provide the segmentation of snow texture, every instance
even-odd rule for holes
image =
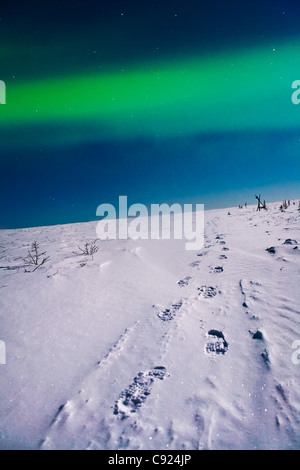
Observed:
[[[297,354],[292,345],[300,338],[299,317],[299,222],[298,201],[293,202],[283,213],[279,209],[280,203],[269,204],[267,211],[256,212],[256,206],[205,211],[205,246],[199,252],[185,251],[184,240],[131,240],[97,241],[98,251],[86,256],[77,248],[96,239],[96,222],[0,231],[0,339],[6,347],[6,362],[0,365],[0,449],[162,449],[166,450],[219,449],[300,449],[300,365],[291,358]],[[34,272],[24,261],[35,239],[48,260]]]

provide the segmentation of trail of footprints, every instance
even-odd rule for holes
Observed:
[[[114,406],[114,413],[119,419],[124,419],[137,412],[150,394],[153,384],[155,380],[163,380],[167,374],[166,368],[162,366],[158,366],[145,372],[140,372],[133,380],[126,390],[121,392]],[[211,329],[206,333],[207,341],[204,348],[205,353],[213,356],[220,355],[224,355],[228,350],[229,344],[225,337],[223,332],[216,329]],[[164,322],[169,322],[173,320],[185,302],[182,299],[173,303],[168,307],[158,312],[157,317]],[[248,282],[252,292],[246,296],[243,280],[240,280],[239,284],[243,300],[242,306],[246,309],[248,309],[249,300],[256,300],[257,288],[261,285],[254,281]],[[197,288],[197,295],[204,299],[213,299],[219,292],[216,287],[204,285]],[[189,285],[192,279],[190,275],[178,281],[179,287],[183,288]],[[226,243],[220,234],[215,237],[217,243],[222,246],[222,251],[229,251],[229,247],[224,246]],[[262,333],[258,330],[255,332],[250,332],[254,340],[265,342]],[[264,348],[261,353],[262,358],[267,367],[271,366],[267,350]],[[224,267],[220,266],[211,267],[210,273],[222,273]],[[192,268],[200,266],[200,259],[189,264]],[[221,254],[218,258],[223,260],[227,259],[226,254]],[[207,255],[207,251],[197,254],[199,257]],[[208,244],[206,248],[213,246]],[[256,318],[253,314],[250,318]]]
[[[258,316],[252,312],[252,304],[260,298],[260,293],[259,289],[262,285],[258,282],[252,280],[248,281],[241,279],[239,283],[240,290],[243,297],[243,301],[242,305],[246,313],[251,320],[259,320]],[[270,366],[270,360],[268,352],[265,346],[265,342],[264,337],[262,333],[258,328],[256,331],[248,330],[253,339],[259,341],[261,344],[261,351],[260,355],[263,361],[267,368],[271,367]]]
[[[207,342],[205,346],[205,353],[212,355],[225,354],[228,349],[228,343],[224,336],[223,332],[215,329],[212,329],[207,332]],[[211,299],[215,297],[218,293],[217,287],[204,285],[197,288],[198,294],[201,298],[207,299]],[[225,246],[227,244],[223,238],[223,234],[215,235],[216,244],[222,245],[222,251],[229,251],[229,248]],[[223,272],[224,270],[223,266],[210,266],[210,273],[218,274]],[[196,261],[190,264],[192,267],[199,266],[200,261]],[[219,259],[224,260],[228,257],[222,253],[219,255]],[[213,246],[215,246],[208,241],[208,242],[205,248],[207,249]],[[199,256],[207,255],[208,251],[202,253],[198,253],[198,257]]]
[[[126,390],[122,391],[119,396],[114,405],[113,413],[120,419],[124,419],[129,417],[138,411],[151,393],[152,386],[155,380],[164,380],[167,374],[165,366],[157,366],[147,371],[138,373]],[[210,329],[207,334],[207,342],[205,346],[205,352],[212,355],[225,354],[228,349],[228,344],[222,332],[215,329]],[[173,320],[185,302],[181,299],[173,303],[168,307],[158,312],[157,317],[164,322],[169,322]],[[197,288],[197,295],[205,299],[212,299],[217,295],[218,291],[216,287],[203,285]],[[192,279],[190,275],[178,281],[179,287],[185,287],[189,285]],[[214,267],[215,272],[223,272],[223,267]],[[190,265],[194,267],[199,265],[201,261],[196,261]],[[197,255],[202,257],[202,254]]]
[[[213,355],[226,353],[228,349],[228,343],[224,336],[223,332],[213,329],[208,331],[207,336],[207,342],[205,346],[205,352]],[[250,311],[249,307],[249,303],[256,300],[260,297],[259,286],[260,288],[260,283],[251,280],[247,289],[250,293],[246,295],[244,286],[243,285],[246,281],[240,280],[239,283],[241,293],[243,297],[243,301],[242,305],[250,319],[257,319],[257,316]],[[261,354],[262,359],[267,367],[270,367],[270,361],[267,349],[264,346],[264,337],[259,329],[254,332],[249,331],[253,339],[261,342],[263,348]],[[210,299],[216,296],[218,292],[215,287],[203,285],[203,286],[197,288],[198,295],[205,299]],[[163,320],[170,320],[174,318],[179,304],[174,304],[170,309],[167,309],[157,315]],[[223,233],[215,236],[216,243],[222,246],[222,252],[228,252],[229,250],[223,237]],[[224,270],[223,266],[210,266],[210,273],[217,274],[222,273]],[[190,281],[190,277],[187,277],[177,282],[182,288],[188,285]],[[209,240],[205,247],[206,251],[197,254],[198,258],[208,254],[207,248],[208,249],[213,246]],[[200,260],[196,260],[189,265],[192,267],[196,267],[200,266]],[[297,245],[297,241],[288,239],[283,244],[293,244]],[[219,254],[219,260],[226,260],[228,256],[224,253]]]
[[[120,419],[124,419],[129,417],[138,411],[151,393],[152,386],[155,380],[164,380],[167,375],[167,369],[163,366],[157,366],[147,371],[138,373],[129,386],[123,391],[120,394],[114,405],[113,413]],[[210,329],[207,334],[208,340],[205,348],[205,352],[212,355],[225,354],[228,348],[228,344],[222,332],[214,329]],[[157,315],[159,319],[165,322],[171,321],[175,318],[176,314],[183,304],[183,300],[180,300],[169,307],[159,312]],[[206,299],[210,299],[217,295],[218,292],[216,288],[211,286],[202,286],[198,288],[198,295]],[[179,286],[189,284],[184,282]],[[187,281],[186,277],[183,281]],[[189,276],[188,281],[191,279]]]
[[[146,371],[139,372],[133,379],[131,384],[124,390],[119,395],[113,406],[113,413],[118,419],[123,420],[137,413],[150,395],[155,381],[163,381],[168,375],[165,366],[156,366]],[[212,356],[223,355],[228,351],[229,344],[225,337],[223,332],[216,329],[210,329],[206,334],[207,340],[204,349],[205,353]],[[239,285],[241,293],[243,297],[243,305],[249,315],[249,302],[256,299],[257,289],[261,285],[253,280],[249,282],[248,290],[250,290],[250,295],[246,294],[245,290],[245,281],[240,280]],[[175,319],[178,312],[184,304],[184,300],[180,299],[179,301],[173,303],[168,307],[158,312],[157,317],[164,322],[170,322]],[[208,285],[203,285],[197,288],[197,296],[209,300],[214,298],[220,291],[215,287]],[[254,332],[248,330],[254,340],[259,341],[264,345],[264,340],[263,335],[258,329]],[[189,285],[193,278],[189,275],[178,281],[179,287],[184,288]],[[261,355],[267,367],[271,366],[267,350],[263,349]],[[218,273],[223,272],[223,266],[216,266],[209,272]],[[214,237],[221,246],[226,244],[221,235]],[[194,268],[200,265],[200,259],[190,264]],[[207,250],[202,253],[197,253],[199,257],[207,255]],[[226,254],[220,254],[219,259],[227,259]],[[229,251],[229,247],[223,246],[221,251]],[[206,248],[208,248],[213,245],[207,245]],[[253,314],[250,318],[256,318]]]
[[[215,329],[210,329],[207,334],[207,342],[205,346],[205,352],[212,355],[225,354],[228,349],[228,344],[223,333]],[[216,287],[204,285],[197,288],[198,293],[197,295],[204,299],[212,299],[217,295],[218,291]],[[166,309],[159,313],[158,316],[161,320],[172,320],[175,316],[177,310],[181,307],[182,303],[176,303],[171,306],[171,308]],[[222,246],[222,251],[229,251],[223,238],[222,234],[215,236],[216,243]],[[223,272],[223,266],[210,266],[210,273],[214,273],[218,274]],[[188,276],[178,282],[179,287],[184,287],[188,285],[192,277]],[[196,267],[200,266],[200,260],[196,260],[189,265],[192,267]],[[198,253],[197,256],[200,257],[207,255],[209,251],[203,251],[202,253]],[[220,254],[219,259],[223,260],[227,259],[226,254]],[[206,250],[213,246],[209,240],[205,247]]]

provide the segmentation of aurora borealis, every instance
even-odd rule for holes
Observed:
[[[105,2],[54,2],[45,11],[35,2],[27,2],[13,15],[13,2],[1,11],[0,78],[6,82],[6,105],[0,105],[0,145],[2,198],[0,228],[85,221],[95,219],[96,207],[102,203],[114,203],[121,194],[126,194],[132,202],[144,203],[194,200],[211,208],[237,204],[252,197],[256,191],[262,191],[273,200],[296,197],[299,189],[300,108],[291,102],[293,80],[299,79],[300,34],[297,30],[300,8],[296,1],[252,2],[247,7],[237,2],[211,2],[206,6],[195,1],[181,2],[111,1],[108,6]]]

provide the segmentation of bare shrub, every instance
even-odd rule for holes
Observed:
[[[78,247],[83,254],[91,256],[93,260],[93,255],[99,250],[99,246],[96,245],[97,241],[98,240],[92,240],[91,242],[87,242],[82,246],[84,247],[78,246]]]
[[[34,266],[34,269],[31,271],[33,272],[45,263],[50,259],[50,256],[45,256],[47,252],[39,252],[39,245],[37,241],[34,241],[32,244],[31,249],[28,253],[27,257],[24,260],[25,263]]]

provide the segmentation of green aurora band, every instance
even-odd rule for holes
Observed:
[[[142,137],[169,137],[199,133],[240,131],[250,129],[266,130],[287,129],[298,127],[300,120],[300,109],[291,102],[292,82],[300,77],[294,75],[298,68],[300,48],[300,40],[294,40],[278,48],[267,45],[258,49],[226,53],[207,58],[196,57],[180,59],[176,62],[167,62],[141,64],[138,68],[116,72],[34,80],[23,83],[6,82],[6,105],[0,107],[0,116],[2,144],[9,146],[28,144],[39,145],[43,142],[52,143],[74,143],[92,140],[127,139]],[[15,142],[18,132],[22,142]]]

